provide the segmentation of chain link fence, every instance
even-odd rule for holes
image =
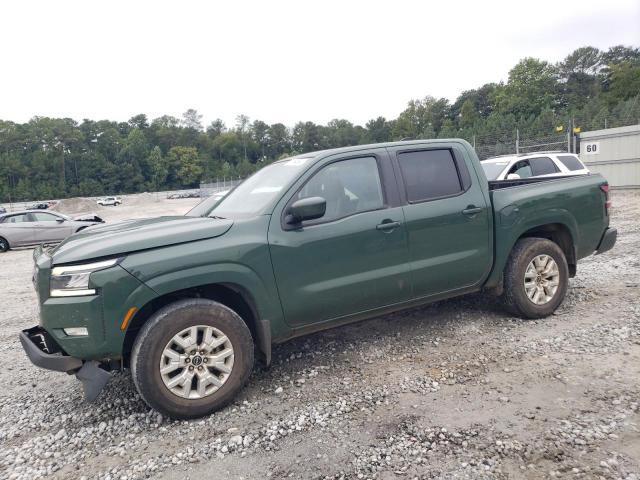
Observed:
[[[229,190],[233,188],[242,182],[245,179],[241,177],[223,177],[222,179],[216,178],[215,181],[204,182],[200,184],[200,198],[206,198],[214,194],[222,191]]]
[[[482,136],[480,135],[474,135],[467,140],[474,146],[478,156],[481,160],[497,156],[541,152],[557,151],[560,152],[574,152],[577,142],[573,135],[566,133],[547,135],[529,135],[521,133],[517,128],[515,131],[509,131],[498,134]]]

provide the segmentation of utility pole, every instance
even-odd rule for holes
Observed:
[[[65,191],[66,191],[66,181],[65,166],[64,147],[64,143],[62,143],[62,184]]]
[[[516,129],[516,154],[519,154],[519,129]]]

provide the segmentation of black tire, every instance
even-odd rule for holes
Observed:
[[[9,242],[5,239],[2,237],[0,237],[0,252],[5,252],[9,250],[10,248]]]
[[[254,346],[249,328],[238,314],[222,304],[207,299],[186,299],[171,304],[161,309],[149,318],[136,338],[132,352],[130,364],[133,381],[143,400],[151,407],[163,414],[176,419],[188,419],[201,417],[210,414],[228,404],[244,386],[252,370],[254,361]],[[160,364],[163,351],[171,339],[184,329],[196,325],[212,326],[224,333],[231,343],[233,350],[233,366],[227,379],[217,391],[200,399],[187,399],[172,392],[165,384],[160,373]]]
[[[560,247],[555,243],[549,240],[541,238],[525,238],[518,241],[510,254],[504,274],[504,292],[502,298],[505,308],[511,313],[522,318],[531,319],[543,318],[552,314],[563,301],[567,291],[569,274],[566,258]],[[540,305],[533,302],[527,295],[524,284],[525,273],[530,263],[539,255],[548,255],[554,260],[558,268],[558,287],[550,300]]]

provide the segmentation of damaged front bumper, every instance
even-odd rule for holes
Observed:
[[[110,378],[110,373],[101,368],[99,363],[95,361],[86,361],[67,355],[47,331],[37,326],[20,332],[19,337],[22,345],[28,357],[34,365],[45,369],[73,374],[82,382],[85,400],[90,402],[96,399]]]

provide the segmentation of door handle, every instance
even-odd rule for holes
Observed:
[[[469,205],[466,209],[462,210],[463,215],[471,216],[475,215],[481,212],[483,209],[479,207],[475,207],[474,205]]]
[[[376,228],[378,230],[387,232],[392,230],[400,226],[400,222],[396,221],[384,221],[384,222],[377,225]]]

